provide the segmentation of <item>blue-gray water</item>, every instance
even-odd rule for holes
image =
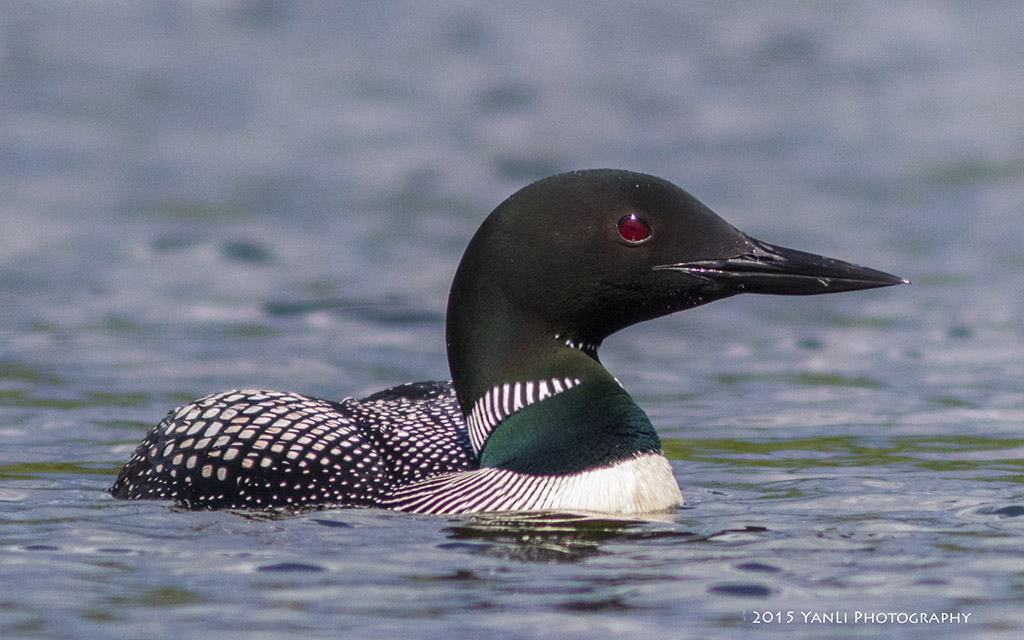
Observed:
[[[755,636],[1018,638],[1024,629],[1024,78],[1024,5],[1017,2],[545,2],[499,8],[468,2],[232,2],[154,3],[4,2],[0,18],[0,580],[0,636],[7,638],[744,638]],[[736,226],[765,240],[860,262],[910,278],[913,286],[817,298],[740,297],[629,329],[607,341],[601,358],[653,417],[689,505],[660,523],[407,516],[372,510],[335,510],[271,520],[116,501],[103,492],[145,431],[175,405],[215,390],[259,386],[333,398],[363,394],[404,381],[444,378],[443,313],[448,284],[466,241],[492,206],[529,181],[562,170],[604,166],[651,172],[681,184]],[[967,623],[854,622],[857,614],[960,613]],[[754,623],[767,610],[784,622]]]

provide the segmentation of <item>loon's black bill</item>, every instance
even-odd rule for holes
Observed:
[[[818,255],[769,244],[750,238],[751,251],[732,258],[696,261],[656,266],[657,270],[681,271],[706,280],[714,286],[737,293],[755,293],[785,295],[807,295],[842,292],[904,284],[910,284],[908,280],[881,271]]]

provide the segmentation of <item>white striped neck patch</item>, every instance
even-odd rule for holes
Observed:
[[[477,455],[481,453],[485,443],[495,426],[514,412],[558,394],[580,384],[580,378],[564,377],[532,381],[503,383],[492,388],[479,398],[473,406],[467,419],[467,426],[472,447]]]
[[[554,336],[554,340],[562,342],[568,347],[572,349],[578,350],[592,356],[596,356],[599,344],[596,344],[572,339],[557,333]]]

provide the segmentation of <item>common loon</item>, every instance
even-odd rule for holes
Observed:
[[[736,230],[687,192],[665,180],[640,173],[604,169],[559,174],[528,185],[496,207],[472,238],[454,277],[447,308],[446,343],[452,381],[406,384],[364,398],[333,401],[275,391],[237,390],[211,395],[175,410],[147,434],[109,491],[123,499],[166,499],[191,508],[259,509],[370,506],[420,513],[552,510],[636,514],[670,510],[684,500],[650,419],[598,360],[598,348],[607,336],[630,325],[741,293],[803,295],[849,291],[907,283],[902,278],[842,261],[767,244]]]

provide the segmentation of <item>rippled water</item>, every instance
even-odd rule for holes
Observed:
[[[0,575],[0,635],[5,638],[742,637],[757,635],[1017,638],[1024,629],[1024,253],[1024,83],[1019,3],[727,3],[688,7],[675,2],[536,3],[498,9],[470,3],[175,3],[124,5],[45,1],[5,5],[0,20]],[[339,399],[411,380],[444,378],[443,313],[447,287],[465,242],[492,206],[528,181],[558,171],[595,165],[647,171],[680,183],[740,228],[766,240],[848,259],[909,277],[914,286],[804,299],[737,298],[627,330],[607,342],[601,357],[656,422],[688,506],[658,522],[627,522],[559,516],[442,518],[363,510],[332,510],[290,517],[178,511],[165,504],[115,502],[103,492],[140,438],[169,408],[211,391],[255,385]],[[967,622],[911,622],[906,616],[946,612]]]

